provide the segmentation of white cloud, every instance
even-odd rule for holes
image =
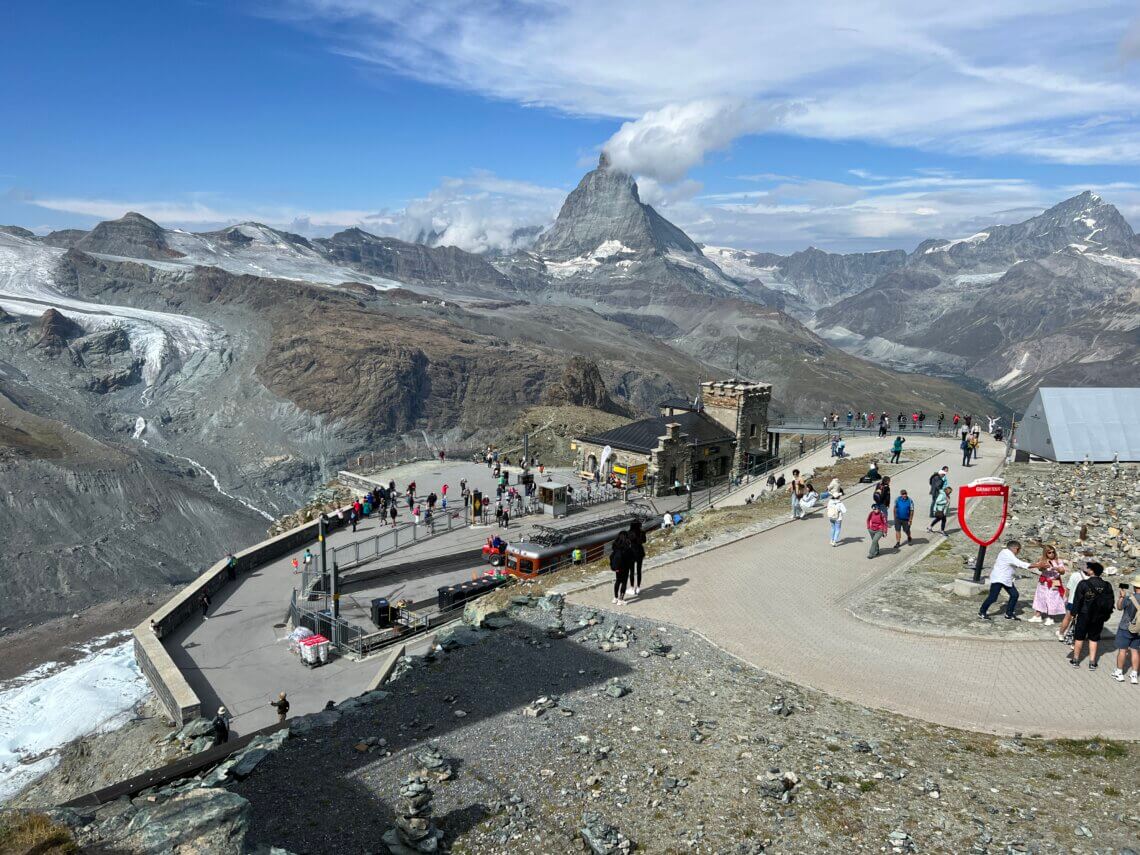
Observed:
[[[136,211],[166,227],[205,231],[251,220],[309,236],[325,235],[353,226],[378,234],[390,234],[412,241],[435,231],[442,243],[475,252],[515,249],[527,241],[517,234],[519,229],[550,223],[566,195],[564,190],[503,178],[485,171],[477,171],[467,178],[444,178],[439,186],[423,197],[410,200],[401,211],[354,210],[309,210],[287,206],[277,207],[247,206],[197,194],[174,200],[132,200],[26,196],[23,203],[80,217],[86,227],[103,220],[120,218],[126,211]]]
[[[654,114],[630,126],[629,160],[645,173],[664,178],[726,144],[732,131],[749,134],[765,126],[759,116],[788,109],[781,126],[797,134],[828,139],[858,139],[951,152],[1023,155],[1067,163],[1140,163],[1136,116],[1140,111],[1140,64],[1127,62],[1140,52],[1140,24],[1131,24],[1136,0],[884,0],[880,2],[772,0],[759,9],[752,0],[627,0],[621,4],[606,0],[436,0],[291,0],[283,14],[320,31],[338,51],[389,73],[525,104],[551,107],[568,113],[631,119]],[[1115,131],[1071,127],[1099,114],[1128,117]],[[662,149],[679,122],[682,127],[673,159]],[[709,104],[732,104],[707,122],[700,119]],[[620,132],[611,142],[616,153],[622,150]]]
[[[678,182],[692,167],[701,163],[707,153],[725,148],[740,135],[757,133],[772,127],[786,110],[770,106],[736,100],[710,99],[680,104],[672,104],[646,113],[639,119],[625,123],[602,147],[613,166],[632,174],[643,175],[665,182]]]

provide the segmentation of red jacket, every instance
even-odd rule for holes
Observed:
[[[878,510],[872,510],[867,519],[867,529],[872,532],[877,531],[887,532],[888,528],[886,515]]]

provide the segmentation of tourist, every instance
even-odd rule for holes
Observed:
[[[894,529],[896,537],[896,548],[900,547],[902,533],[906,534],[908,546],[912,544],[911,525],[914,513],[914,502],[909,498],[906,490],[902,489],[894,504]]]
[[[770,473],[767,480],[766,485],[766,489],[771,492],[775,491],[777,487],[777,483],[775,475]]]
[[[836,451],[835,456],[839,458],[843,458],[847,456],[845,449],[845,441],[843,438],[839,438],[836,444]]]
[[[937,425],[937,430],[940,434],[942,432],[943,424],[945,420],[945,415],[944,411],[940,411],[938,416]]]
[[[1091,574],[1086,565],[1073,570],[1066,582],[1066,593],[1065,616],[1056,634],[1057,640],[1061,642],[1067,642],[1072,648],[1074,625],[1076,611],[1074,603],[1075,592],[1078,585]]]
[[[966,433],[964,433],[959,446],[962,453],[962,465],[966,467],[970,466],[970,462],[972,454],[971,440]]]
[[[1116,668],[1112,676],[1119,682],[1123,682],[1125,678],[1124,670],[1130,657],[1131,663],[1130,682],[1134,685],[1140,684],[1140,616],[1140,573],[1127,582],[1121,583],[1116,608],[1122,611],[1122,617],[1116,633],[1115,644],[1117,651]]]
[[[935,516],[935,505],[946,486],[949,484],[948,467],[944,466],[929,478],[929,483],[930,489],[929,494],[931,499],[929,516],[932,520]]]
[[[940,527],[941,535],[948,536],[946,530],[946,524],[950,503],[950,498],[952,491],[952,487],[945,487],[935,499],[934,506],[934,517],[926,531],[933,534],[935,525]]]
[[[232,552],[227,554],[226,561],[226,569],[228,578],[232,582],[237,582],[237,561]]]
[[[852,426],[854,417],[853,411],[849,410],[846,417],[847,426],[849,430]]]
[[[209,620],[208,613],[210,605],[210,599],[208,593],[203,590],[199,597],[199,604],[201,611],[204,620]]]
[[[1041,561],[1046,565],[1040,572],[1034,596],[1033,605],[1035,615],[1029,619],[1029,622],[1053,625],[1055,615],[1057,620],[1062,620],[1066,610],[1063,582],[1063,575],[1067,569],[1065,563],[1058,558],[1056,548],[1048,544],[1043,550]]]
[[[960,417],[958,413],[954,413],[952,421],[955,432],[957,432],[958,425],[960,421]]]
[[[891,489],[889,476],[884,476],[875,489],[873,495],[874,502],[883,510],[884,514],[888,513],[891,505]]]
[[[662,524],[662,528],[668,529],[674,527],[674,522],[673,515],[667,512],[663,514]]]
[[[806,492],[800,503],[801,510],[805,513],[816,506],[820,498],[818,493],[811,482],[807,482],[806,487]]]
[[[630,538],[633,561],[631,566],[630,581],[632,582],[633,592],[635,596],[639,595],[641,586],[643,562],[646,554],[645,544],[647,539],[640,520],[635,518],[631,523],[628,531]]]
[[[976,432],[971,434],[967,442],[968,448],[967,461],[977,459],[979,455],[980,435]]]
[[[354,509],[350,509],[349,518],[352,532],[355,533],[357,530],[358,519],[356,511]]]
[[[831,479],[824,494],[821,494],[821,498],[825,499],[841,491],[840,482],[837,476]]]
[[[775,487],[779,490],[782,490],[785,486],[787,482],[783,473],[781,473],[777,479]]]
[[[904,430],[905,425],[906,421],[905,414],[901,411],[897,414],[897,418],[898,430],[900,431]]]
[[[917,411],[913,411],[911,416],[912,420],[912,430],[918,429],[919,425],[919,414]]]
[[[274,701],[270,701],[268,705],[275,707],[278,717],[278,723],[285,723],[290,706],[289,702],[287,698],[286,692],[282,691],[279,695],[278,699]]]
[[[860,483],[874,483],[880,480],[881,476],[877,468],[877,461],[873,460],[869,465],[867,473],[860,478]]]
[[[223,744],[228,741],[230,733],[229,726],[227,720],[227,709],[223,706],[219,706],[212,722],[213,734],[212,746],[215,747]]]
[[[924,411],[920,410],[918,414],[918,425],[920,430],[924,430],[926,415]]]
[[[502,512],[501,519],[502,527],[509,528],[510,520],[510,513],[509,506],[507,506],[502,508]]]
[[[1074,604],[1076,612],[1073,648],[1070,663],[1074,667],[1079,667],[1084,643],[1087,641],[1089,646],[1089,671],[1096,671],[1098,662],[1099,640],[1105,623],[1111,615],[1114,607],[1110,584],[1101,578],[1104,571],[1103,565],[1091,560],[1087,565],[1092,574],[1079,583],[1074,594]]]
[[[610,568],[615,574],[613,594],[613,605],[623,605],[627,586],[629,572],[634,562],[630,537],[628,531],[623,531],[618,534],[611,548],[610,561]]]
[[[984,620],[991,620],[988,614],[988,608],[996,602],[1002,590],[1006,591],[1008,598],[1005,613],[1006,620],[1020,621],[1015,612],[1019,595],[1014,583],[1014,574],[1016,569],[1040,569],[1045,565],[1041,561],[1032,565],[1017,558],[1022,546],[1017,540],[1010,540],[1004,549],[1000,551],[989,575],[989,593],[979,611],[979,617]]]
[[[902,452],[905,440],[901,435],[896,437],[891,448],[891,457],[890,462],[897,465],[900,461],[901,452]]]
[[[496,523],[498,527],[502,527],[502,523],[503,509],[501,503],[497,503],[495,511]]]
[[[792,473],[792,479],[788,486],[788,490],[791,497],[791,503],[792,519],[801,519],[804,515],[801,505],[801,501],[806,493],[806,486],[800,475],[800,470],[794,469]]]
[[[843,518],[847,510],[842,500],[844,492],[838,488],[830,494],[826,511],[827,517],[830,522],[830,543],[832,547],[838,546]]]
[[[413,516],[413,523],[417,526],[421,524],[422,507],[420,504],[416,504],[412,512]]]
[[[397,525],[398,509],[396,503],[393,502],[389,509],[389,515],[391,520],[391,524],[394,529]]]
[[[887,534],[888,527],[886,515],[878,504],[873,503],[866,522],[866,526],[870,537],[870,546],[867,558],[872,559],[880,555],[879,541]]]

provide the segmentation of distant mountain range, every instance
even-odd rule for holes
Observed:
[[[1135,366],[1136,242],[1113,208],[1084,194],[1021,226],[998,226],[964,240],[927,242],[917,251],[835,255],[811,249],[787,257],[699,245],[640,199],[635,180],[602,162],[570,193],[556,221],[525,251],[480,256],[442,245],[447,233],[412,243],[352,229],[314,240],[252,222],[202,234],[170,230],[134,212],[86,231],[68,230],[39,237],[20,227],[0,228],[0,462],[15,518],[0,556],[24,569],[0,580],[0,619],[68,609],[190,576],[201,563],[256,536],[270,516],[289,510],[357,452],[404,454],[427,437],[452,449],[487,442],[554,388],[564,401],[648,413],[664,397],[692,395],[702,378],[738,375],[775,384],[775,410],[804,415],[859,409],[989,412],[995,403],[939,375],[968,374],[1017,400],[1035,377],[1110,376],[1122,359]],[[95,504],[67,500],[77,490]]]

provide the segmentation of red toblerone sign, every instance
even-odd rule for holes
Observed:
[[[981,478],[960,488],[957,510],[957,517],[961,530],[972,540],[980,546],[988,546],[997,541],[1004,529],[1007,519],[1010,489],[1001,478]],[[969,499],[998,499],[1002,500],[1002,509],[995,528],[991,533],[978,530],[978,522],[972,530],[967,521],[967,505]]]

